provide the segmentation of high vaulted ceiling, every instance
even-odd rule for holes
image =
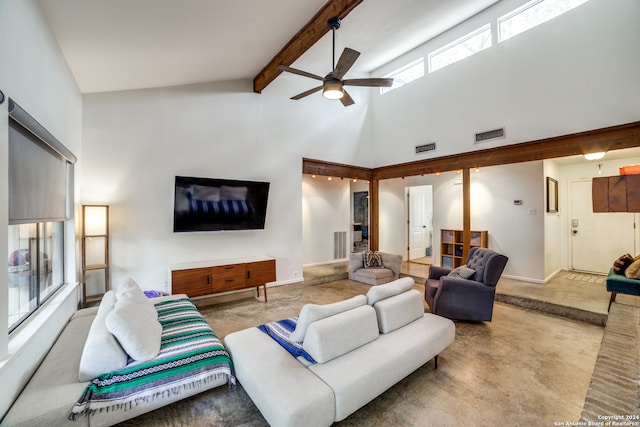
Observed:
[[[253,79],[269,62],[327,3],[340,0],[88,0],[38,0],[42,12],[59,44],[82,93],[110,91],[240,79]],[[496,0],[364,0],[343,19],[342,26],[337,33],[336,52],[347,46],[362,53],[348,76],[362,76],[494,4]],[[327,32],[318,42],[295,62],[293,66],[324,76],[331,68],[331,33]]]

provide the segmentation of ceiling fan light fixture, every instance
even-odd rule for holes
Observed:
[[[342,83],[338,81],[327,81],[324,85],[322,95],[327,99],[333,100],[340,99],[345,95],[343,90]]]
[[[603,152],[596,152],[592,153],[588,153],[584,154],[584,158],[587,160],[597,160],[602,159],[605,155],[607,153]]]

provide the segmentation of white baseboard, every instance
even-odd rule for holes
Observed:
[[[308,267],[313,267],[317,266],[334,264],[338,263],[347,262],[349,258],[342,258],[344,259],[339,259],[321,262],[315,263],[303,264],[303,268]]]
[[[544,284],[551,279],[546,279],[544,280],[525,277],[520,276],[506,275],[504,274],[500,277],[503,277],[509,279],[520,281],[533,283],[540,284]]]

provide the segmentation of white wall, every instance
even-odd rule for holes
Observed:
[[[640,120],[640,54],[640,2],[631,0],[591,0],[567,13],[506,41],[492,47],[383,95],[372,95],[371,109],[375,115],[386,119],[373,121],[375,163],[379,166],[423,159],[511,144]],[[379,69],[373,74],[382,76],[419,57],[427,58],[428,53],[490,22],[495,26],[496,17],[517,7],[523,0],[501,2],[462,24]],[[506,139],[475,145],[473,137],[475,133],[500,127],[506,127]],[[414,155],[414,145],[437,141],[437,150],[426,154]]]
[[[560,178],[559,165],[554,160],[543,161],[543,173],[544,177],[543,190],[544,194],[542,214],[544,215],[544,270],[545,278],[549,279],[560,270],[569,266],[566,263],[566,253],[568,236],[563,234],[564,230],[563,224],[566,220],[568,201],[568,187],[563,179]],[[558,181],[558,212],[554,213],[546,212],[548,199],[546,181],[546,177],[550,177]]]
[[[351,203],[350,180],[346,179],[333,178],[329,180],[325,176],[320,176],[314,179],[309,175],[303,175],[302,184],[302,216],[303,228],[302,232],[303,252],[303,265],[316,265],[334,261],[334,232],[343,231],[347,233],[347,240],[346,244],[347,254],[351,252],[352,242],[350,230],[351,226]]]
[[[557,173],[558,173],[560,205],[560,216],[561,222],[559,234],[564,237],[560,239],[562,247],[561,260],[561,266],[566,269],[571,267],[571,212],[569,191],[571,182],[580,181],[590,181],[595,177],[602,176],[602,177],[619,175],[619,168],[626,165],[640,164],[640,157],[631,157],[620,159],[614,159],[608,160],[606,156],[603,159],[589,162],[583,162],[575,164],[556,164]],[[640,227],[638,227],[640,214],[628,214],[618,213],[614,215],[635,215],[635,221],[636,225],[635,234],[636,254],[640,252]],[[598,164],[601,164],[600,174],[598,172]],[[553,161],[548,162],[558,163]]]
[[[35,2],[31,0],[5,0],[0,2],[0,26],[2,33],[0,40],[0,56],[3,64],[0,68],[0,88],[6,97],[11,97],[36,119],[70,150],[80,158],[80,146],[82,107],[81,97],[66,63]],[[4,414],[77,306],[75,254],[74,221],[67,221],[65,249],[67,256],[65,270],[65,277],[69,284],[47,303],[43,309],[8,336],[7,287],[7,263],[0,263],[0,345],[0,382],[2,389],[0,396],[0,417]],[[8,170],[8,139],[7,100],[0,107],[0,182],[0,223],[8,224],[7,208]],[[7,229],[4,225],[0,230],[0,259],[8,259]]]
[[[309,97],[297,102],[287,99],[291,89],[276,83],[261,95],[253,94],[250,80],[84,95],[83,143],[84,161],[80,169],[82,203],[102,203],[110,205],[111,223],[111,257],[112,286],[116,287],[128,277],[132,277],[145,289],[170,290],[167,266],[180,263],[268,255],[276,258],[278,283],[300,280],[303,263],[302,157],[316,158],[355,164],[360,153],[370,153],[362,147],[368,135],[366,121],[366,98],[347,110],[338,102],[329,102],[321,97]],[[172,233],[173,184],[175,175],[267,181],[271,183],[265,230],[230,232]],[[344,216],[340,219],[348,225],[348,192],[346,192]],[[334,224],[326,226],[331,228],[320,232],[332,236]]]
[[[476,230],[487,230],[489,234],[489,247],[508,256],[509,261],[503,274],[507,277],[540,283],[544,282],[544,248],[543,229],[544,215],[542,162],[527,162],[519,164],[481,168],[479,172],[471,172],[471,229]],[[431,184],[434,189],[434,254],[434,264],[440,265],[440,229],[462,229],[462,194],[461,175],[449,171],[438,176],[433,175],[409,177],[380,181],[380,250],[406,255],[407,238],[404,187]],[[513,200],[522,200],[522,205],[515,205]],[[536,214],[528,213],[532,208]]]

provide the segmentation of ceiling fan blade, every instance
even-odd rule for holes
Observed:
[[[360,54],[359,52],[349,48],[345,48],[342,53],[339,59],[333,72],[333,77],[340,80],[348,71],[353,65],[359,56]]]
[[[358,86],[384,87],[391,87],[393,84],[393,78],[362,78],[360,79],[348,79],[343,81],[343,85]]]
[[[279,71],[284,71],[295,74],[315,79],[323,81],[324,79],[323,77],[310,73],[297,69],[289,67],[282,65],[281,65],[277,67]]]
[[[319,86],[314,88],[313,88],[294,96],[289,99],[295,100],[298,100],[314,93],[322,89],[323,87],[324,86]]]
[[[355,102],[348,93],[344,89],[343,91],[344,95],[343,96],[340,100],[345,107],[346,107],[355,103]]]

